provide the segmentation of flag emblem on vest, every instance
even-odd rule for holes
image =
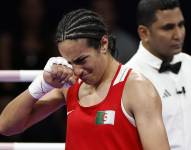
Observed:
[[[96,118],[96,124],[109,124],[114,125],[115,115],[115,111],[111,110],[107,110],[105,111],[97,111]]]

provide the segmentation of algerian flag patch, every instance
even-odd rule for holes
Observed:
[[[109,124],[114,125],[115,115],[115,111],[111,110],[108,110],[104,111],[97,111],[96,118],[96,124],[99,124],[97,125],[102,124]]]

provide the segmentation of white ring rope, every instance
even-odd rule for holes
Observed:
[[[42,72],[42,70],[0,70],[0,82],[29,82],[33,81],[33,80],[36,76]]]
[[[65,143],[0,143],[0,150],[64,150],[65,148]]]

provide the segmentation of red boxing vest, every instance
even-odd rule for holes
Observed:
[[[69,89],[67,99],[67,129],[66,146],[66,150],[142,150],[140,139],[136,128],[131,124],[125,115],[122,110],[121,102],[122,94],[124,87],[126,81],[130,72],[132,70],[124,66],[120,65],[112,82],[108,93],[104,100],[100,103],[93,106],[87,107],[83,107],[79,105],[78,101],[78,93],[81,83],[77,83]]]

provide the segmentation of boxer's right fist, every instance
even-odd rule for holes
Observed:
[[[74,84],[77,78],[78,77],[75,77],[73,72],[72,67],[63,57],[54,57],[50,58],[45,66],[43,73],[36,77],[34,81],[30,84],[29,88],[28,88],[30,93],[35,99],[39,99],[44,95],[53,89],[56,88],[66,87],[67,88]]]
[[[75,78],[72,67],[63,57],[54,57],[50,58],[45,67],[44,70],[43,76],[45,81],[52,86],[56,88],[66,87],[66,88],[71,86],[72,85],[73,85],[76,80],[76,76]]]

